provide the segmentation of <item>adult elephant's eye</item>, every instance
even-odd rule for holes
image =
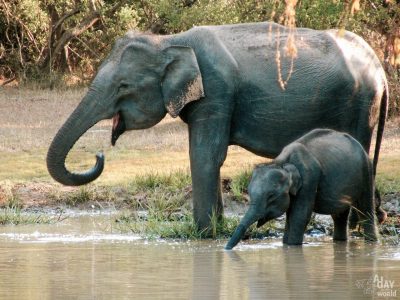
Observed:
[[[118,93],[120,93],[126,91],[129,87],[130,86],[126,83],[121,83],[118,89]]]

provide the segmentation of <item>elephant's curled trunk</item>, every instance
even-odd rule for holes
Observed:
[[[54,138],[49,148],[47,155],[47,167],[50,174],[55,180],[65,185],[72,186],[76,186],[86,184],[96,179],[102,172],[104,168],[104,155],[100,152],[96,154],[96,163],[94,167],[87,171],[82,173],[75,173],[71,172],[66,168],[65,163],[66,158],[70,150],[81,136],[89,129],[96,124],[100,120],[97,118],[93,118],[93,111],[82,100],[82,103],[78,106],[58,132]]]

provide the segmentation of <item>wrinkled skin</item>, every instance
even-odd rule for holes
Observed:
[[[375,154],[378,154],[387,108],[387,85],[384,72],[376,56],[368,45],[359,37],[349,32],[339,38],[336,31],[317,31],[299,28],[296,32],[298,54],[294,62],[294,71],[284,91],[277,82],[278,77],[276,53],[278,39],[281,55],[280,69],[284,77],[289,73],[290,59],[283,54],[287,33],[284,27],[271,23],[255,23],[235,25],[196,27],[186,32],[168,36],[160,36],[131,33],[117,41],[109,57],[103,62],[89,89],[87,94],[56,135],[48,151],[47,164],[49,172],[54,179],[66,185],[81,185],[92,181],[100,175],[104,165],[104,157],[101,153],[97,155],[96,166],[84,173],[73,173],[65,168],[65,158],[79,137],[100,120],[113,118],[111,143],[115,144],[119,136],[128,130],[148,128],[156,124],[168,113],[174,117],[178,116],[188,124],[191,172],[193,185],[194,218],[200,230],[206,228],[213,213],[222,214],[223,210],[220,183],[220,169],[225,159],[229,145],[239,145],[259,155],[272,158],[279,154],[283,147],[313,128],[331,128],[352,134],[368,153],[373,129],[379,120],[378,141]]]
[[[274,160],[273,164],[265,164],[255,167],[248,189],[251,201],[249,209],[241,221],[240,225],[225,248],[230,250],[238,243],[248,227],[258,220],[257,227],[261,226],[266,222],[286,213],[286,223],[283,243],[291,245],[302,245],[304,232],[313,212],[332,215],[334,223],[333,240],[347,240],[347,227],[349,211],[351,206],[356,208],[364,230],[365,239],[372,241],[377,241],[377,234],[375,218],[374,187],[372,166],[368,156],[359,142],[347,134],[325,129],[316,129],[285,147],[280,155]]]

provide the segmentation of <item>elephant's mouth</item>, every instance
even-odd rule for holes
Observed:
[[[264,217],[263,217],[261,218],[257,221],[257,228],[261,227],[262,226],[272,218]]]
[[[122,115],[119,111],[117,114],[115,114],[112,120],[113,120],[112,131],[111,140],[111,144],[114,146],[116,142],[120,135],[124,133],[126,129],[126,126]]]

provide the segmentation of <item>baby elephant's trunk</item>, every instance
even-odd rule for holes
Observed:
[[[225,247],[226,250],[230,250],[238,244],[244,235],[247,229],[244,225],[240,224],[236,229],[231,238]]]
[[[236,229],[231,238],[225,247],[226,250],[230,250],[238,244],[244,235],[246,231],[250,226],[252,224],[262,217],[256,210],[254,206],[251,206],[250,208],[242,219],[239,225]]]

